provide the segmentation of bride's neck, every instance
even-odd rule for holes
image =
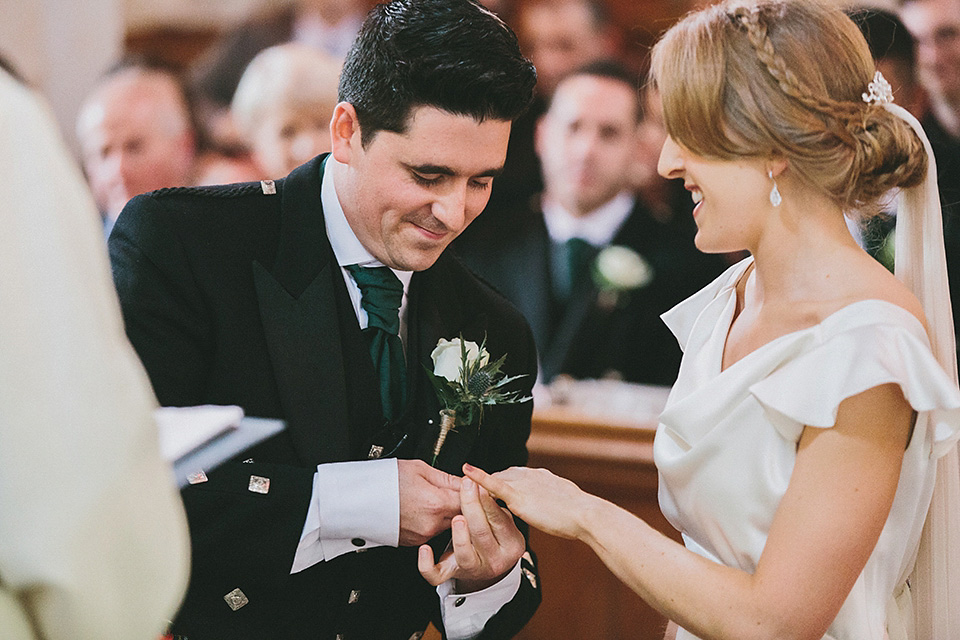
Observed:
[[[754,258],[754,272],[750,282],[749,299],[759,303],[775,301],[783,302],[802,301],[820,298],[832,288],[831,279],[837,280],[840,261],[851,251],[862,252],[847,227],[840,209],[834,205],[806,201],[800,211],[797,207],[774,211],[779,219],[768,228],[752,251]],[[783,208],[791,206],[784,202]]]

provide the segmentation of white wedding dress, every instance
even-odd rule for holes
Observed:
[[[736,305],[736,284],[753,261],[750,257],[729,269],[713,283],[662,316],[685,350],[681,368],[661,418],[653,451],[660,478],[659,501],[664,515],[682,534],[687,548],[711,560],[752,573],[762,552],[774,514],[786,490],[796,458],[796,445],[805,426],[832,427],[841,400],[884,383],[897,383],[919,416],[905,456],[894,504],[875,549],[825,638],[844,640],[884,640],[888,615],[896,616],[894,598],[911,569],[935,481],[936,459],[949,448],[948,441],[960,428],[960,393],[934,358],[924,328],[911,313],[886,301],[866,300],[847,305],[814,326],[779,337],[722,370],[723,349]],[[677,640],[690,640],[695,636],[681,629]]]

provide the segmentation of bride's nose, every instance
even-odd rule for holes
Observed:
[[[659,175],[665,178],[670,179],[682,177],[683,169],[683,162],[679,145],[668,135],[663,144],[659,158],[657,168]]]

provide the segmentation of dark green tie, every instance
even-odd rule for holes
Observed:
[[[367,268],[349,264],[346,268],[359,286],[362,296],[361,305],[368,315],[368,325],[363,333],[368,342],[372,360],[380,381],[381,400],[384,416],[388,421],[398,417],[405,405],[406,388],[405,377],[405,363],[402,344],[399,335],[400,323],[399,314],[403,293],[403,284],[388,267]]]
[[[567,281],[568,287],[564,292],[567,296],[575,289],[579,281],[589,269],[590,262],[594,257],[596,250],[590,243],[583,239],[574,237],[565,242],[565,246],[567,261]]]

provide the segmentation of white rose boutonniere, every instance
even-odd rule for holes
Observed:
[[[603,306],[611,308],[617,306],[622,296],[630,291],[642,288],[650,284],[654,277],[654,271],[651,265],[638,253],[632,249],[621,245],[611,245],[604,248],[598,255],[593,266],[593,275],[594,283],[600,291],[600,301]]]
[[[448,340],[441,338],[431,354],[431,358],[434,364],[433,374],[455,383],[461,378],[464,366],[478,361],[481,366],[486,365],[489,361],[489,353],[471,341],[463,341],[459,338]]]
[[[431,356],[434,366],[433,370],[425,369],[443,407],[440,412],[440,431],[432,453],[432,464],[435,464],[448,434],[457,427],[482,423],[484,406],[516,403],[530,401],[531,397],[521,397],[518,391],[505,391],[503,386],[524,376],[507,376],[500,370],[507,356],[505,354],[491,364],[489,352],[485,349],[486,339],[478,346],[475,342],[462,340],[462,336],[451,340],[440,339]]]

